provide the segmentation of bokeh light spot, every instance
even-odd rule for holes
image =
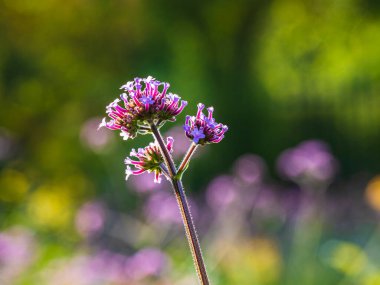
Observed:
[[[365,194],[367,202],[369,203],[371,207],[377,211],[380,211],[380,175],[378,175],[369,182],[365,191]]]

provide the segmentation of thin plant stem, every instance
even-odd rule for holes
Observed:
[[[193,142],[192,143],[189,148],[180,165],[178,169],[178,174],[181,175],[182,175],[188,165],[189,161],[197,148],[198,145]]]
[[[161,163],[160,166],[160,167],[162,170],[162,172],[169,181],[171,179],[166,166],[165,163]]]
[[[176,168],[173,160],[165,144],[160,132],[159,131],[156,125],[152,122],[151,121],[150,126],[151,130],[153,134],[153,135],[157,142],[162,155],[165,163],[167,165],[167,169],[169,174],[172,180],[175,177],[176,173]]]
[[[209,282],[205,266],[202,255],[200,244],[198,239],[188,203],[186,197],[181,178],[178,177],[176,168],[172,157],[167,149],[163,139],[156,125],[152,121],[150,124],[151,130],[159,146],[161,153],[162,154],[169,173],[170,179],[176,198],[181,214],[187,238],[197,273],[201,285],[209,285]]]

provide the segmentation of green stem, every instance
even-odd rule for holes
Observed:
[[[198,145],[194,143],[192,143],[189,148],[182,161],[178,169],[177,176],[181,177],[184,172],[187,168],[190,160],[192,156],[195,152],[195,149],[196,151]]]
[[[177,177],[177,172],[175,167],[174,162],[172,157],[167,149],[163,139],[157,127],[154,123],[150,123],[151,130],[159,146],[162,155],[167,166],[171,182],[176,198],[181,214],[187,238],[198,276],[199,279],[202,285],[209,285],[209,282],[205,266],[203,259],[200,244],[196,232],[194,224],[192,220],[191,214],[181,179]]]

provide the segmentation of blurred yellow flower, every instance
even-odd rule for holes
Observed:
[[[332,240],[328,242],[323,246],[327,252],[325,260],[330,266],[350,276],[357,275],[363,271],[367,265],[368,261],[366,254],[358,245],[348,242]]]
[[[373,273],[365,277],[361,283],[363,285],[380,285],[380,272],[375,272],[377,273]]]
[[[24,199],[24,197],[28,190],[29,184],[28,180],[24,174],[15,170],[8,169],[1,173],[0,178],[0,200],[7,202],[18,202]]]
[[[66,188],[62,186],[58,185],[50,185],[52,186],[45,185],[36,190],[31,196],[28,205],[27,209],[33,221],[37,224],[41,226],[49,228],[56,229],[66,228],[69,224],[71,220],[73,213],[73,200]]]
[[[366,197],[366,199],[372,208],[378,211],[380,211],[380,175],[379,175],[375,177],[368,183],[365,193]]]
[[[229,251],[223,265],[228,273],[230,284],[271,284],[278,281],[282,268],[282,258],[277,245],[273,240],[265,238],[255,238],[249,241],[238,242],[230,247]]]

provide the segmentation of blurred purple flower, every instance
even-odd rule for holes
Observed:
[[[69,284],[82,285],[105,284],[129,284],[131,280],[130,279],[125,268],[128,257],[127,256],[105,250],[104,250],[88,256],[84,255],[77,255],[70,260],[65,259],[59,260],[55,260],[50,266],[45,274],[46,284],[63,285]]]
[[[76,228],[79,234],[84,237],[88,238],[93,236],[100,232],[103,228],[105,221],[106,212],[105,208],[103,204],[99,202],[87,202],[81,207],[77,213],[75,222]]]
[[[140,193],[151,192],[152,190],[156,190],[162,188],[161,184],[155,183],[150,174],[146,172],[145,172],[140,175],[133,177],[133,179],[128,179],[127,182],[133,190]]]
[[[159,192],[161,193],[156,193],[150,196],[147,201],[144,208],[144,212],[147,218],[154,223],[179,224],[182,222],[178,207],[176,200],[174,196],[164,192]]]
[[[178,206],[176,199],[173,194],[161,191],[153,194],[148,198],[144,207],[144,211],[145,215],[150,222],[158,224],[164,223],[165,224],[181,224],[182,221]],[[190,205],[193,218],[197,218],[197,209],[195,203],[191,199],[187,199]]]
[[[216,123],[213,117],[213,107],[207,108],[208,112],[208,116],[207,117],[203,114],[204,104],[200,103],[199,102],[198,107],[197,116],[186,116],[185,124],[183,127],[185,131],[186,136],[192,140],[195,144],[199,144],[203,145],[209,143],[217,143],[221,141],[224,137],[224,133],[228,130],[227,126],[220,123]]]
[[[103,284],[105,280],[103,277],[104,271],[100,270],[96,271],[91,268],[91,258],[87,256],[77,255],[73,259],[69,260],[55,260],[47,267],[43,273],[44,279],[44,284],[55,285],[64,285],[69,284],[82,285]]]
[[[122,267],[120,265],[124,264],[124,263],[127,258],[128,257],[120,254],[118,254],[104,249],[100,251],[95,253],[91,256],[90,255],[86,265],[89,270],[93,272],[98,272],[104,275],[105,277],[108,273],[110,268],[116,267],[118,268]]]
[[[279,187],[275,185],[266,185],[262,187],[255,198],[253,206],[253,221],[257,226],[260,224],[264,226],[265,228],[269,226],[272,227],[280,227],[284,223],[288,213],[285,199],[281,199],[278,194],[282,192],[283,189],[276,189]]]
[[[256,155],[250,154],[246,154],[238,158],[234,165],[234,172],[237,178],[242,182],[247,185],[260,183],[266,171],[266,165],[262,158]]]
[[[86,270],[94,273],[89,275],[98,275],[98,280],[103,280],[109,282],[125,284],[132,281],[138,281],[150,276],[158,276],[168,265],[168,257],[161,251],[154,248],[144,248],[137,252],[132,256],[128,256],[104,250],[96,254],[88,261]]]
[[[221,210],[234,202],[238,199],[237,187],[232,176],[226,175],[215,177],[208,186],[206,191],[206,199],[211,208],[215,210]]]
[[[109,253],[105,260],[104,261],[103,269],[99,267],[99,270],[104,270],[105,274],[105,278],[103,278],[109,282],[119,284],[119,283],[123,284],[127,283],[125,282],[130,279],[128,275],[125,266],[126,262],[127,264],[128,257],[124,255],[116,253]]]
[[[124,265],[126,271],[128,276],[133,280],[140,280],[146,277],[151,276],[159,276],[162,271],[166,268],[168,264],[168,260],[165,254],[161,251],[157,249],[153,248],[146,248],[139,251],[132,256],[127,259]]]
[[[165,269],[168,263],[165,254],[158,250],[149,248],[141,250],[132,256],[128,256],[104,250],[100,252],[96,253],[92,256],[77,255],[72,260],[62,260],[53,262],[45,273],[45,284],[64,285],[69,284],[82,285],[105,284],[135,284],[146,277],[157,276]]]
[[[111,134],[104,129],[100,129],[97,131],[96,129],[99,123],[100,119],[100,118],[96,117],[88,120],[84,123],[81,129],[80,136],[80,138],[83,144],[91,149],[95,151],[99,151],[105,148],[107,145],[112,139],[112,138]]]
[[[19,227],[14,227],[4,232],[0,233],[0,284],[14,284],[13,280],[19,276],[30,264],[35,254],[35,246],[32,234],[27,230],[23,228]]]
[[[324,183],[329,181],[333,178],[337,171],[338,166],[337,162],[330,152],[328,146],[323,142],[316,140],[309,140],[311,141],[306,141],[293,148],[284,151],[280,156],[277,163],[277,167],[280,174],[289,179],[299,183],[308,183],[306,182],[315,183]]]

